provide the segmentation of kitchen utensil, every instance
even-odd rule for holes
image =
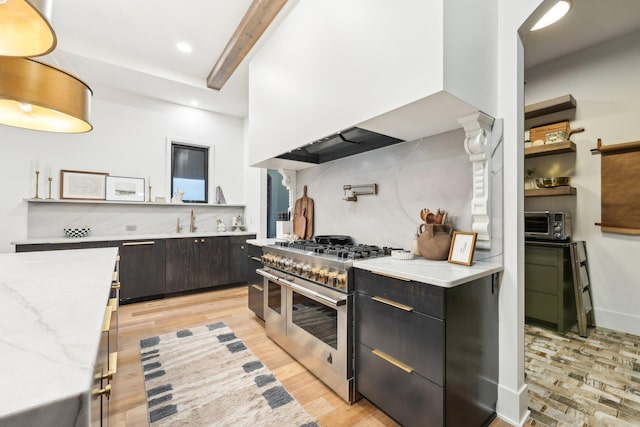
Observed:
[[[306,215],[306,208],[301,208],[301,210],[294,215],[294,224],[293,226],[295,235],[302,239],[306,239],[305,238],[307,223],[305,213]]]
[[[453,229],[450,225],[444,224],[420,224],[420,234],[418,238],[418,244],[421,255],[426,259],[433,260],[444,260],[448,259],[449,250],[451,245],[451,241]]]
[[[428,209],[424,208],[423,208],[420,213],[420,216],[424,223],[425,222],[426,224],[427,218],[427,217],[430,212]]]
[[[571,177],[545,177],[543,178],[536,178],[535,183],[538,188],[551,188],[561,186],[565,186],[570,185]]]

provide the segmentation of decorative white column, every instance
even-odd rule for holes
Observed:
[[[466,134],[464,144],[465,149],[472,163],[472,184],[473,188],[471,205],[472,215],[472,231],[477,233],[476,248],[491,249],[491,169],[492,143],[491,132],[494,119],[481,112],[467,116],[457,120],[463,126]]]
[[[291,170],[279,169],[278,171],[282,177],[282,184],[289,192],[289,203],[288,210],[292,219],[293,219],[293,210],[295,205],[296,187],[296,170]]]

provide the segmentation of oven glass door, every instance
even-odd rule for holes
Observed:
[[[291,323],[299,327],[319,340],[330,346],[334,349],[338,350],[338,314],[337,310],[293,290],[292,294]]]
[[[549,216],[545,214],[539,215],[534,214],[528,215],[525,214],[525,219],[524,223],[525,229],[525,235],[533,237],[537,236],[542,237],[549,236],[551,235],[550,224]]]
[[[287,294],[288,309],[287,316],[287,334],[289,339],[296,343],[304,352],[304,364],[319,377],[323,379],[323,374],[329,370],[334,372],[335,377],[344,379],[352,377],[352,365],[349,361],[352,354],[352,333],[351,312],[352,296],[317,285],[299,280],[294,283],[286,280],[283,282],[288,285]]]
[[[263,270],[257,270],[258,273],[264,277],[263,283],[264,295],[264,313],[265,329],[268,336],[277,342],[281,342],[286,336],[286,314],[287,288],[278,281],[277,277]]]

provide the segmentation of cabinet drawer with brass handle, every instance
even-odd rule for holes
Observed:
[[[442,361],[444,356],[445,346],[445,331],[444,322],[440,319],[385,303],[379,301],[367,295],[356,293],[355,304],[355,316],[358,320],[355,324],[355,340],[378,352],[389,356],[396,361],[400,361],[402,365],[410,366],[415,372],[439,385],[444,386],[444,370]],[[425,342],[429,342],[429,351],[425,352],[423,348]]]
[[[143,246],[154,245],[155,243],[155,241],[142,241],[138,242],[127,242],[123,243],[123,246]]]
[[[401,277],[364,270],[359,268],[354,268],[354,287],[356,292],[379,298],[388,303],[390,301],[396,305],[396,308],[405,307],[409,307],[414,311],[422,313],[442,319],[445,317],[444,304],[444,294],[445,288],[414,281]]]

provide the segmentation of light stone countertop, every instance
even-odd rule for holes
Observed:
[[[141,234],[109,235],[107,236],[91,236],[79,238],[72,238],[59,236],[49,237],[29,238],[24,240],[14,241],[10,243],[13,245],[38,244],[80,243],[85,242],[118,241],[145,240],[154,239],[190,238],[195,236],[202,237],[235,236],[242,236],[255,235],[255,232],[247,231],[229,231],[223,232],[197,231],[195,232],[167,233]]]
[[[247,240],[247,244],[249,244],[260,247],[271,245],[275,244],[277,240],[276,238],[263,238],[259,239],[249,239]]]
[[[0,254],[0,371],[2,379],[0,390],[0,425],[24,426],[43,425],[68,425],[83,426],[89,424],[89,404],[94,366],[102,333],[102,324],[111,288],[111,284],[118,248],[100,248],[56,251]]]
[[[448,288],[453,287],[499,272],[503,271],[503,266],[497,263],[479,262],[475,262],[470,266],[449,263],[448,261],[435,261],[429,260],[419,257],[412,260],[400,260],[394,259],[389,256],[355,261],[353,263],[353,267],[382,273],[400,277],[420,282]]]

